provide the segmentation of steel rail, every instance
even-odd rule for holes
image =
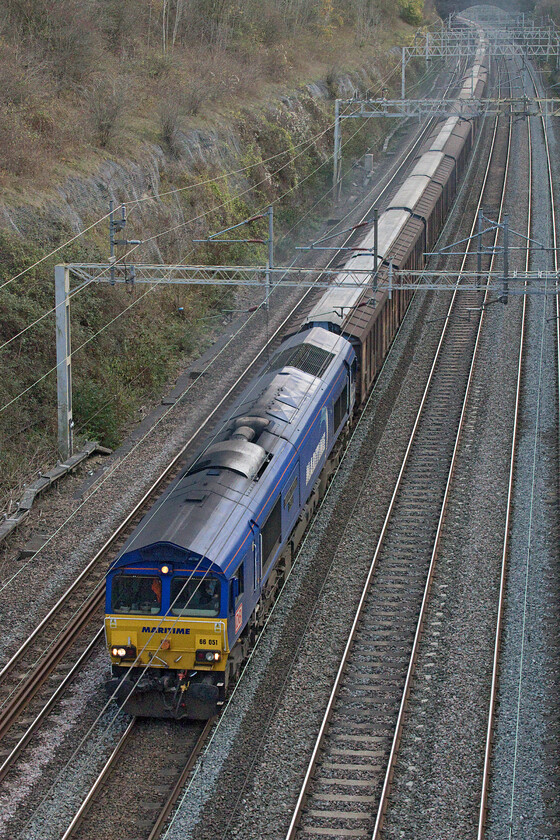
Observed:
[[[158,817],[147,839],[148,840],[157,840],[160,836],[164,826],[169,817],[194,766],[205,744],[214,723],[214,719],[207,720],[207,722],[184,767]]]
[[[502,555],[492,670],[482,783],[477,834],[477,840],[483,840],[485,833],[490,776],[494,726],[499,677],[500,658],[507,578],[510,535],[510,525],[512,513],[517,441],[521,396],[523,356],[526,321],[527,299],[525,295],[523,302],[522,322],[518,360],[517,384],[512,435],[507,503]],[[546,153],[550,206],[551,212],[555,270],[558,267],[556,221],[554,202],[554,188],[546,122],[543,116],[540,117]],[[528,121],[529,197],[529,206],[527,228],[528,242],[531,232],[532,182],[531,129]],[[556,295],[557,371],[560,392],[560,341],[559,302]],[[530,248],[526,255],[526,271],[530,263]],[[529,68],[529,75],[536,92],[537,85]]]
[[[457,295],[457,290],[454,290],[435,355],[396,483],[383,524],[374,556],[366,580],[357,610],[334,682],[333,687],[315,745],[286,836],[286,840],[294,840],[314,771],[328,728],[356,632],[373,575],[377,567],[378,560],[395,504],[405,470],[434,375]],[[482,194],[487,182],[497,131],[498,117],[494,123],[494,131],[491,148],[476,211],[471,228],[471,237],[476,228],[478,211],[482,202]],[[399,736],[396,731],[390,756],[394,759]],[[384,787],[385,797],[388,789],[387,775]],[[402,720],[403,703],[402,702],[398,720]],[[462,262],[461,270],[465,269],[466,255]],[[415,645],[417,645],[418,630],[415,636]],[[378,819],[382,809],[380,804],[378,811]],[[409,682],[410,673],[407,677],[406,690]],[[444,516],[442,511],[440,522]]]
[[[72,840],[95,801],[97,795],[103,787],[110,774],[116,765],[121,753],[133,733],[137,718],[132,718],[128,726],[122,735],[71,821],[60,840]],[[153,825],[147,840],[156,840],[159,836],[166,821],[180,793],[182,788],[205,744],[214,723],[213,717],[205,723],[193,747],[189,752],[184,765]],[[195,728],[200,725],[194,724]]]
[[[308,289],[263,346],[212,411],[193,433],[175,457],[145,493],[133,509],[104,544],[18,650],[0,671],[0,681],[18,666],[24,654],[46,626],[56,617],[79,586],[105,555],[123,535],[181,460],[188,448],[214,417],[258,360],[282,331],[300,305],[313,290]],[[20,713],[33,698],[58,663],[68,651],[79,634],[102,605],[104,596],[104,581],[101,581],[87,596],[85,600],[33,664],[21,682],[0,708],[4,710],[0,724],[0,737],[4,737]],[[0,781],[4,777],[79,669],[90,656],[103,633],[101,627],[60,685],[0,767]],[[431,129],[433,120],[427,122],[388,170],[383,180],[387,181],[375,198],[375,204],[387,192],[401,172],[410,162],[417,149]],[[371,203],[361,219],[365,220],[371,209]],[[336,253],[327,264],[331,265],[337,258]],[[52,650],[58,640],[58,648]],[[351,233],[344,242],[350,241]],[[64,641],[59,642],[64,633]]]
[[[62,836],[60,840],[69,840],[81,823],[90,807],[96,794],[102,786],[114,765],[122,750],[129,738],[136,724],[137,718],[133,717],[126,728],[98,777],[90,789],[87,795],[72,820],[70,824]]]
[[[93,620],[98,610],[100,602],[94,592],[83,604],[79,611],[69,620],[61,632],[68,634],[56,648],[52,649],[56,639],[51,644],[45,653],[33,664],[32,679],[24,678],[19,685],[9,697],[2,708],[2,716],[0,722],[0,740],[4,738],[6,734],[21,712],[29,703],[42,687],[54,669],[75,642],[77,637],[89,622]]]
[[[429,569],[410,660],[386,774],[377,814],[372,840],[379,840],[388,803],[388,798],[402,732],[411,683],[417,659],[421,636],[441,537],[449,493],[451,488],[460,441],[468,404],[482,330],[486,310],[483,305],[470,367],[468,379],[451,462],[434,543]],[[508,143],[498,220],[502,219],[509,170],[513,121],[510,116]],[[488,167],[477,207],[477,215],[482,203],[482,197],[489,171]],[[490,272],[496,257],[494,247],[490,264]],[[494,237],[494,246],[497,244],[498,228]],[[485,304],[490,292],[486,291],[484,300]],[[475,222],[472,223],[471,236],[474,232]]]
[[[100,629],[52,695],[20,739],[0,766],[0,783],[4,779],[11,767],[40,725],[67,688],[74,677],[85,663],[90,658],[103,635],[103,629]]]

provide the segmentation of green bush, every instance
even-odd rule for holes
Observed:
[[[416,26],[420,26],[423,20],[424,6],[423,0],[399,0],[399,13],[402,20],[411,25]]]

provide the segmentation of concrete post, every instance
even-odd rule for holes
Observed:
[[[401,99],[404,100],[405,98],[405,75],[406,57],[405,48],[403,45],[402,49],[401,72]]]
[[[273,206],[269,205],[267,213],[268,213],[268,256],[266,268],[266,309],[268,312],[269,306],[269,301],[271,286],[271,270],[274,266],[274,237],[273,214]]]
[[[58,264],[55,268],[55,296],[56,330],[57,384],[58,428],[58,447],[61,460],[64,461],[73,454],[72,388],[71,365],[70,303],[69,294],[70,290],[69,271],[68,266]]]
[[[334,142],[333,169],[333,200],[336,201],[338,197],[338,186],[340,174],[340,147],[341,143],[340,132],[340,103],[339,99],[335,99]]]
[[[504,274],[503,283],[503,303],[507,304],[508,300],[509,278],[509,215],[504,213],[503,228],[503,270]]]

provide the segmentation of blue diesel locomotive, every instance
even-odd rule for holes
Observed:
[[[106,688],[128,712],[144,716],[205,719],[215,714],[223,702],[229,681],[236,678],[256,633],[287,572],[322,489],[337,462],[336,447],[355,403],[356,357],[350,342],[322,328],[313,328],[287,339],[239,398],[221,432],[171,486],[140,523],[107,574],[105,632],[112,663],[112,677]]]

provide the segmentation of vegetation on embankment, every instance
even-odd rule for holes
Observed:
[[[262,262],[265,256],[254,246],[213,249],[193,244],[193,240],[252,215],[274,200],[277,232],[288,231],[327,188],[331,172],[333,98],[382,87],[389,68],[398,65],[398,53],[391,52],[422,20],[422,0],[302,0],[142,0],[58,0],[0,0],[0,71],[5,81],[0,94],[0,343],[11,342],[1,350],[0,410],[0,511],[25,478],[56,460],[56,393],[54,329],[53,304],[54,263],[108,260],[107,221],[7,285],[2,285],[105,213],[109,199],[129,202],[128,237],[147,241],[134,255],[135,261]],[[164,291],[95,285],[72,297],[72,346],[74,350],[74,414],[76,438],[95,437],[114,447],[142,407],[161,391],[188,356],[201,351],[232,299],[231,292],[220,288],[173,287]],[[347,160],[381,144],[386,125],[363,123],[344,151]],[[263,221],[253,223],[252,236],[267,236]],[[398,89],[398,71],[386,85]]]

